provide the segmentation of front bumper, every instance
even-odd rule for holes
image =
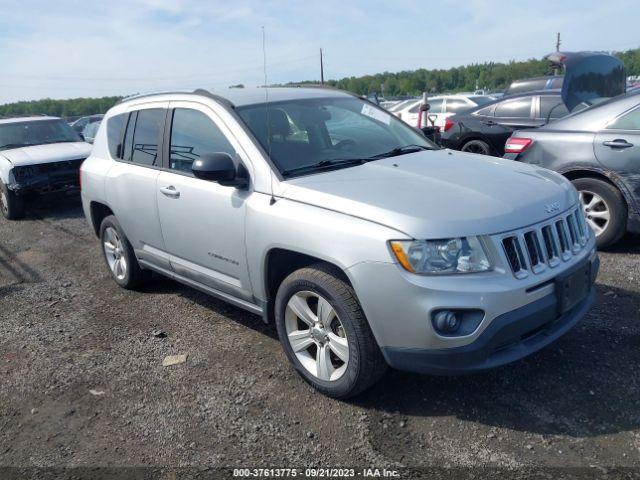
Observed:
[[[15,167],[12,171],[14,181],[8,185],[8,188],[18,195],[26,195],[30,193],[42,194],[53,193],[75,193],[79,192],[79,170],[83,159],[60,162],[55,162],[31,166],[25,166]]]
[[[545,347],[565,334],[585,316],[593,302],[595,294],[593,287],[588,296],[564,315],[558,315],[556,295],[550,294],[532,303],[498,316],[492,322],[473,343],[464,346],[447,349],[409,349],[388,347],[381,350],[388,364],[397,369],[430,374],[451,375],[471,373],[504,365],[523,358]],[[593,285],[599,266],[599,261],[596,256],[591,267]]]

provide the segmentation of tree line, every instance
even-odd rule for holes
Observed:
[[[351,77],[327,81],[329,85],[361,95],[373,93],[384,94],[385,97],[406,96],[415,96],[425,92],[436,93],[470,91],[478,89],[484,89],[490,91],[502,91],[514,80],[530,77],[549,75],[553,74],[553,68],[546,59],[530,59],[525,61],[511,61],[507,63],[490,62],[474,64],[446,69],[422,69],[392,73],[388,72],[358,77]],[[640,75],[640,48],[619,52],[611,52],[624,62],[627,75]]]
[[[524,61],[512,61],[505,63],[490,62],[474,64],[446,69],[421,69],[394,73],[388,72],[358,77],[349,77],[325,82],[329,85],[361,95],[373,93],[383,93],[386,97],[409,96],[419,95],[423,92],[448,92],[473,91],[478,88],[493,91],[503,90],[514,80],[523,78],[553,74],[552,68],[546,59],[531,59]],[[44,114],[65,117],[81,116],[98,113],[104,113],[122,97],[112,96],[97,98],[79,98],[60,100],[48,99],[11,103],[0,106],[0,116],[31,115]],[[619,52],[611,52],[624,62],[627,75],[640,75],[640,48]],[[297,84],[318,83],[315,81],[297,82]],[[244,88],[242,84],[231,86],[235,88]]]

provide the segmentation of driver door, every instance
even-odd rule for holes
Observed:
[[[222,186],[218,183],[196,178],[191,171],[192,162],[205,153],[224,152],[237,158],[238,144],[228,128],[209,107],[191,102],[172,102],[170,106],[169,124],[165,132],[166,169],[160,173],[157,183],[157,200],[162,233],[172,270],[181,277],[244,300],[251,301],[252,297],[247,268],[244,236],[245,232],[246,202],[251,191]]]

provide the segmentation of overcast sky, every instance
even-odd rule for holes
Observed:
[[[222,91],[232,84],[258,85],[263,83],[262,37],[261,26],[265,26],[268,82],[272,83],[319,79],[319,47],[325,50],[325,78],[421,68],[441,68],[491,60],[502,61],[540,57],[554,49],[556,31],[561,31],[564,50],[621,50],[640,46],[638,0],[573,0],[550,2],[512,1],[450,0],[323,1],[237,0],[231,2],[196,0],[110,0],[100,1],[42,0],[0,0],[0,103],[28,99],[118,95],[157,90],[204,87]]]

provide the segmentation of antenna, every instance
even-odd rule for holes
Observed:
[[[269,103],[269,92],[267,71],[266,42],[265,27],[262,25],[262,39],[263,61],[264,84],[265,94],[266,125],[267,137],[267,153],[269,157],[269,161],[271,161],[271,155],[272,151],[271,144],[271,129]],[[273,195],[273,173],[272,171],[270,176],[271,196],[270,205],[273,205],[276,201]]]
[[[323,51],[321,47],[320,50],[320,69],[321,81],[321,85],[324,85],[324,77],[323,58]]]

